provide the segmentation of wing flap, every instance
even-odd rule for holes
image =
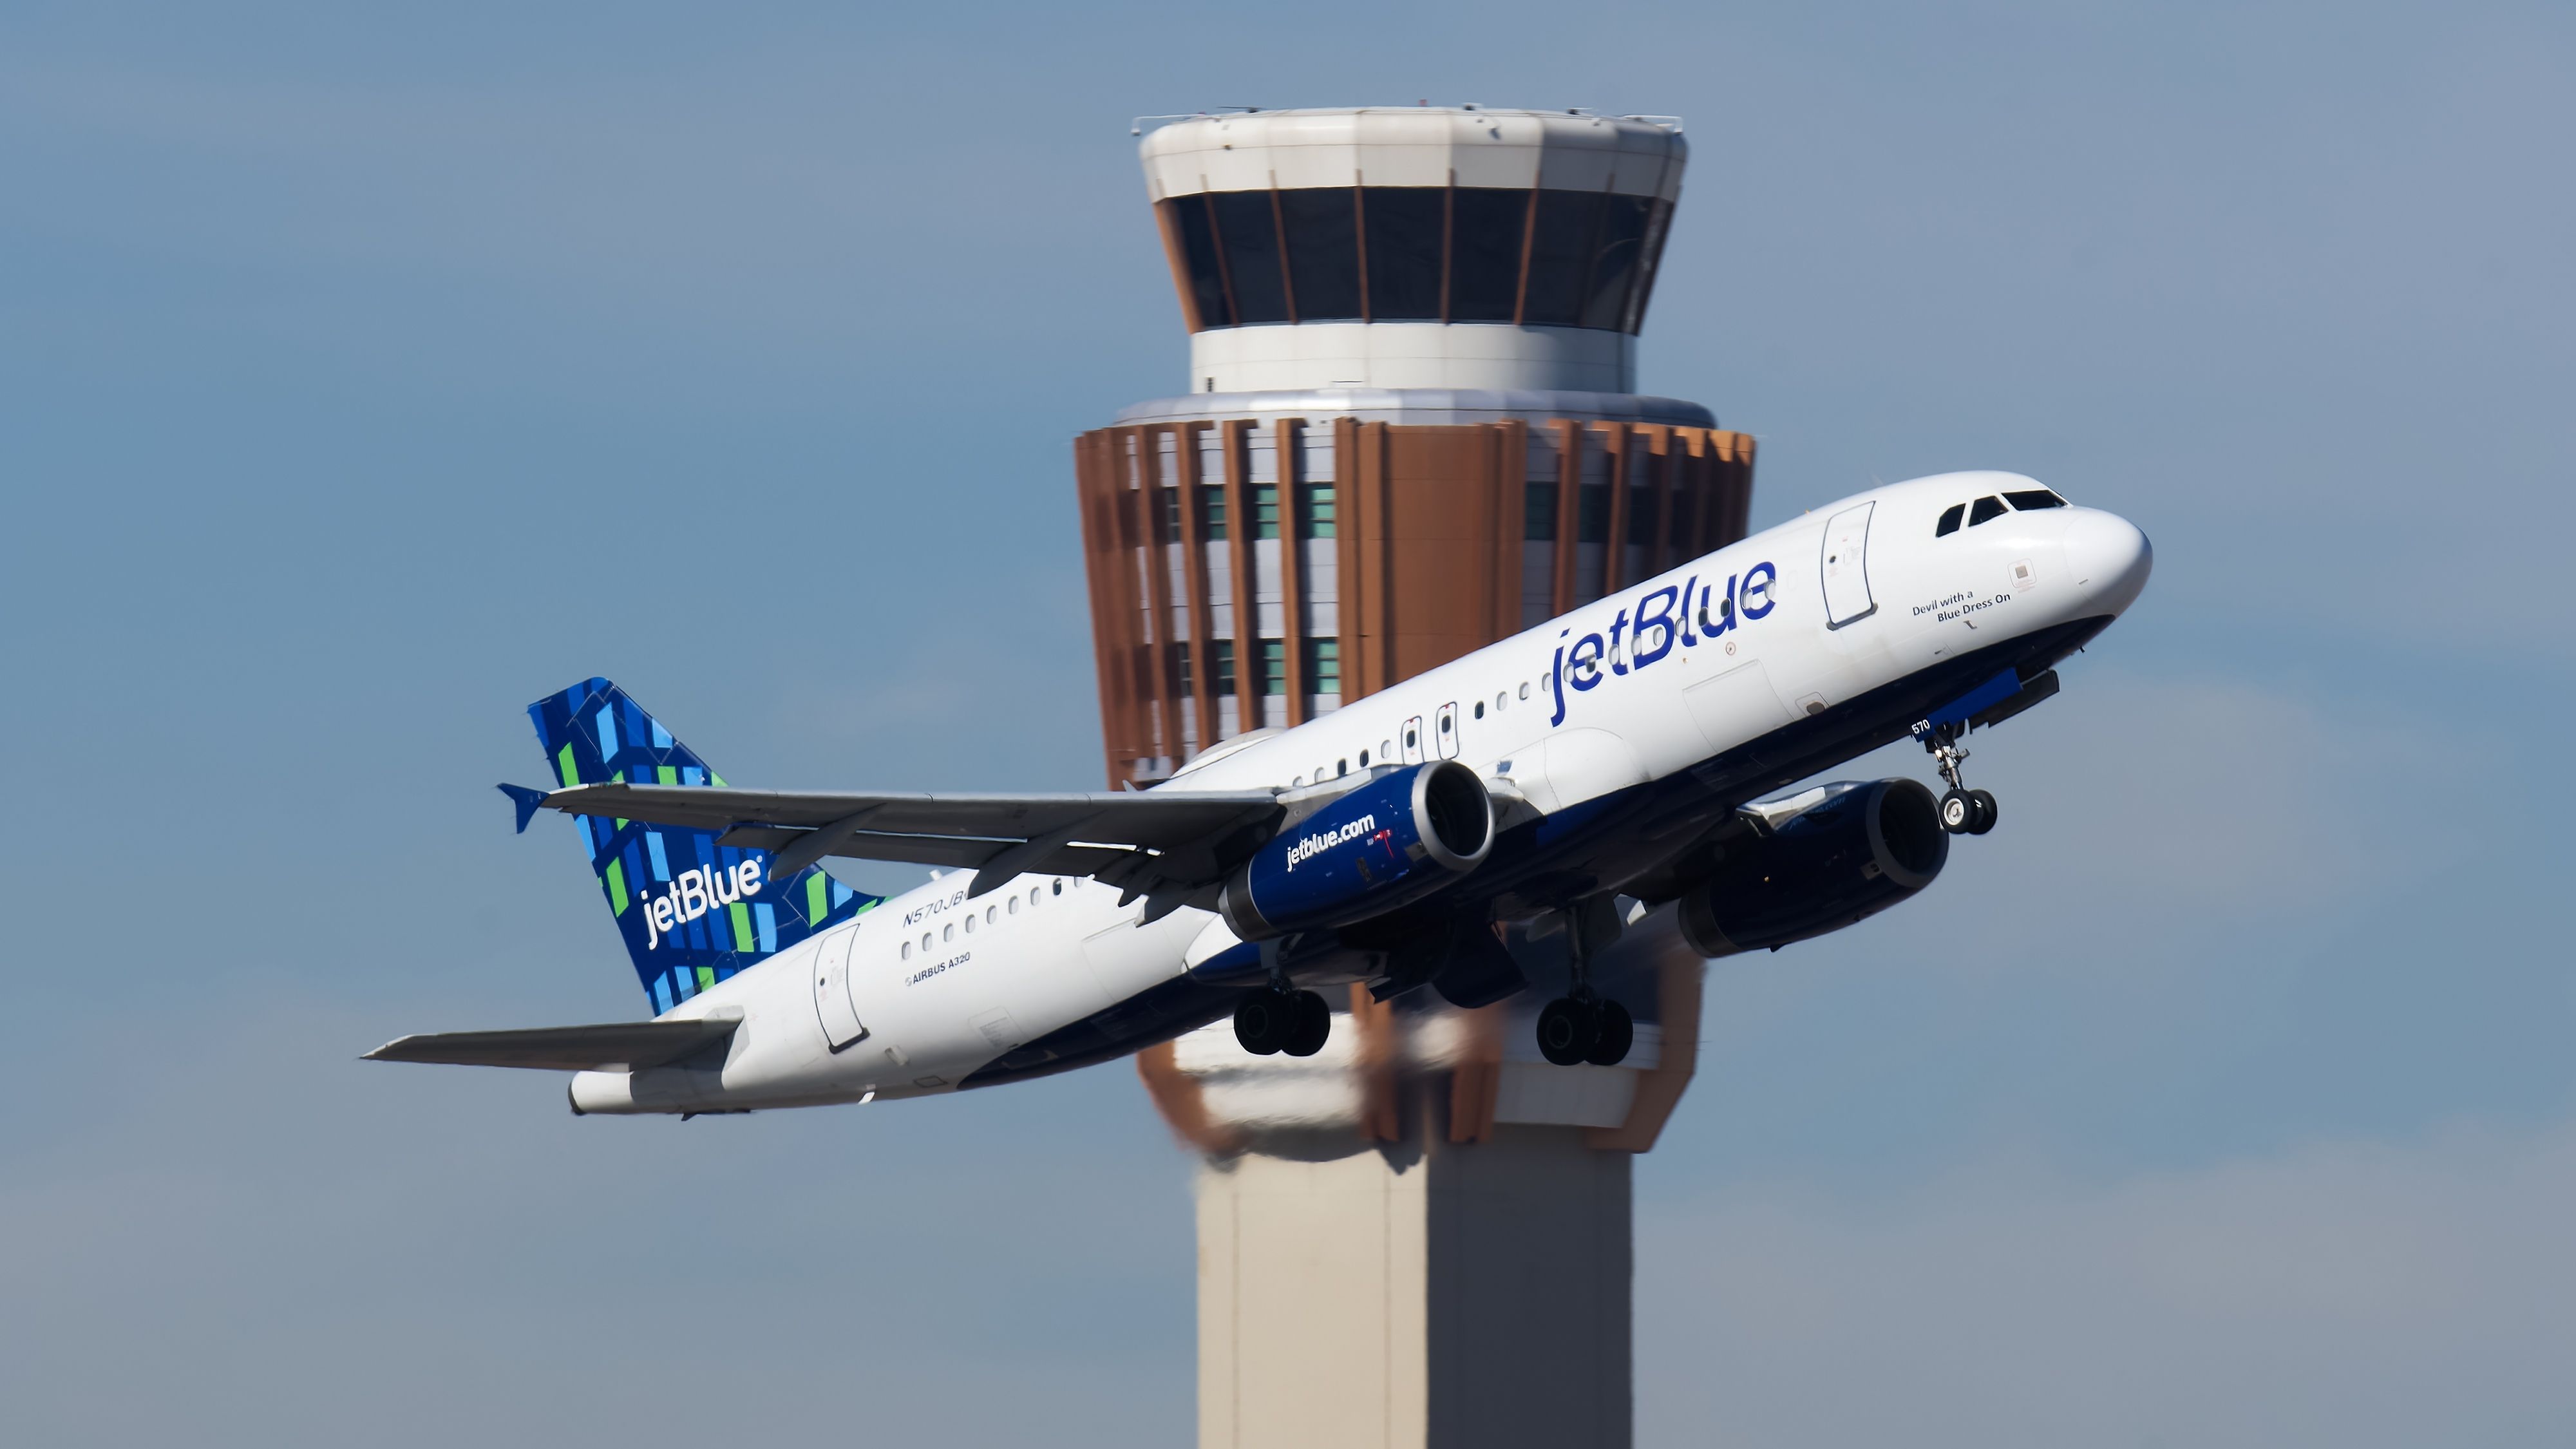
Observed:
[[[407,1035],[363,1055],[364,1060],[509,1067],[569,1071],[615,1069],[639,1070],[669,1064],[725,1042],[739,1025],[739,1021],[699,1019]]]

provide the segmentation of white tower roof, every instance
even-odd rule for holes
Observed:
[[[1146,134],[1139,149],[1192,338],[1192,393],[1366,388],[1633,393],[1634,350],[1688,155],[1677,120],[1459,106],[1308,109],[1181,117]]]

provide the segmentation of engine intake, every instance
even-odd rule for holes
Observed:
[[[1770,824],[1768,832],[1728,844],[1710,876],[1682,897],[1678,914],[1684,936],[1703,956],[1716,957],[1788,944],[1850,926],[1915,894],[1933,882],[1946,863],[1950,837],[1940,826],[1934,794],[1918,780],[1900,778],[1869,782],[1838,782],[1821,788],[1822,799]]]
[[[1417,901],[1481,864],[1493,845],[1493,810],[1489,795],[1475,771],[1453,760],[1398,770],[1351,789],[1268,842],[1227,881],[1220,898],[1220,914],[1239,938],[1250,940],[1351,924]]]

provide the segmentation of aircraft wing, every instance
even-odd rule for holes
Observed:
[[[1268,791],[993,795],[826,793],[613,783],[572,787],[545,794],[541,805],[562,812],[721,832],[719,844],[774,852],[770,874],[782,878],[828,855],[978,870],[970,894],[979,895],[1022,872],[1093,876],[1137,895],[1210,885],[1267,839],[1286,812]]]
[[[477,1031],[405,1036],[365,1054],[362,1059],[443,1064],[499,1066],[573,1071],[615,1068],[638,1070],[665,1065],[727,1040],[739,1025],[739,1019],[694,1019],[511,1030]]]

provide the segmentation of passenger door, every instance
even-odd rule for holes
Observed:
[[[859,930],[853,927],[822,940],[814,966],[814,998],[820,1024],[831,1049],[837,1052],[869,1035],[859,1020],[849,986],[849,968]]]
[[[1829,628],[1840,628],[1865,618],[1877,611],[1867,577],[1865,564],[1868,533],[1874,507],[1874,500],[1840,511],[1827,522],[1819,563]]]

